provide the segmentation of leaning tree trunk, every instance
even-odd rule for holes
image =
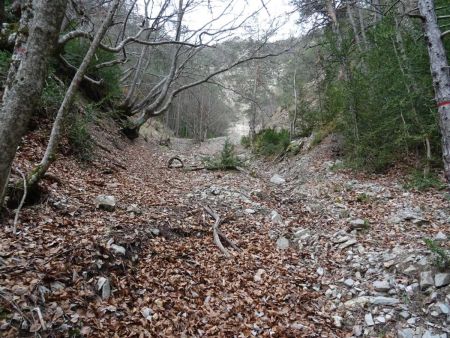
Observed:
[[[40,0],[34,2],[34,17],[29,26],[27,43],[15,49],[13,57],[20,59],[20,64],[11,77],[13,80],[6,89],[0,113],[0,206],[2,206],[11,167],[20,141],[25,132],[29,121],[40,97],[44,86],[49,60],[56,45],[67,2],[67,0]],[[11,67],[17,67],[14,61]]]
[[[28,185],[33,186],[39,181],[46,172],[54,159],[54,154],[60,137],[63,118],[72,105],[74,97],[92,59],[106,32],[110,26],[116,11],[121,0],[114,0],[111,5],[108,15],[102,23],[91,44],[81,64],[72,80],[59,109],[53,125],[49,141],[43,158],[40,163],[28,176]]]
[[[419,0],[419,12],[423,19],[424,32],[427,43],[428,52],[430,61],[430,66],[437,105],[438,109],[441,135],[442,135],[442,147],[444,167],[444,171],[447,181],[450,182],[450,83],[449,66],[446,53],[441,36],[441,31],[438,24],[433,0]]]

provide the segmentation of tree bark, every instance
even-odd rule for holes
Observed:
[[[5,0],[0,0],[0,27],[2,26],[5,21]]]
[[[293,79],[294,99],[294,114],[293,118],[291,122],[291,127],[290,136],[291,142],[296,132],[297,115],[298,111],[297,105],[298,105],[297,85],[296,82],[297,69],[295,69]]]
[[[114,0],[111,5],[107,16],[102,23],[93,40],[83,60],[71,82],[56,116],[52,129],[49,141],[43,158],[40,163],[28,176],[28,184],[31,186],[36,184],[42,177],[48,169],[54,159],[54,154],[60,137],[63,118],[72,105],[75,95],[91,61],[106,32],[110,26],[116,11],[121,0]]]
[[[25,132],[29,121],[41,95],[44,86],[49,60],[57,43],[61,25],[68,0],[40,0],[34,2],[33,12],[34,16],[28,30],[21,32],[28,35],[27,43],[16,44],[13,59],[18,60],[20,64],[13,61],[9,72],[7,84],[3,98],[3,103],[0,114],[0,208],[2,205],[8,181],[9,173],[19,144]],[[25,11],[22,15],[27,15],[32,12],[30,7],[30,11]]]
[[[442,137],[442,149],[443,155],[444,171],[447,181],[450,182],[450,85],[449,66],[446,53],[441,36],[441,31],[438,24],[433,0],[419,0],[418,6],[420,14],[423,18],[423,24],[430,62],[430,67],[438,110],[439,115],[440,129]]]
[[[361,53],[363,50],[361,43],[361,41],[356,23],[355,22],[354,15],[353,10],[354,12],[353,6],[349,3],[347,3],[346,6],[347,14],[350,24],[351,24],[355,39],[357,46],[357,47]]]

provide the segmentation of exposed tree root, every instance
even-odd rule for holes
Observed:
[[[221,238],[225,241],[232,247],[236,250],[240,250],[235,243],[230,240],[220,231],[219,226],[221,222],[220,216],[208,206],[204,206],[205,211],[215,220],[215,222],[212,227],[213,231],[213,238],[215,243],[222,253],[227,257],[231,257],[231,255],[229,251],[224,247],[221,241]]]

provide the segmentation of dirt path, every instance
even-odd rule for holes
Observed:
[[[201,155],[216,153],[219,142],[215,141],[197,148],[188,142],[172,150],[139,140],[133,144],[115,139],[100,131],[99,137],[105,149],[97,162],[83,169],[70,158],[58,161],[51,174],[64,180],[46,182],[48,193],[45,203],[27,208],[22,212],[19,237],[3,231],[0,237],[1,335],[14,337],[38,332],[42,336],[83,335],[87,336],[234,337],[268,336],[279,337],[335,337],[385,334],[392,337],[402,330],[410,329],[420,337],[428,331],[444,334],[448,318],[443,313],[450,288],[430,285],[421,292],[413,284],[419,281],[420,270],[436,272],[428,252],[419,241],[425,236],[432,237],[441,232],[448,235],[448,218],[444,193],[407,193],[389,178],[351,180],[346,173],[335,173],[327,169],[331,164],[326,146],[284,163],[257,163],[252,175],[242,172],[187,171],[167,168],[167,159],[182,152],[187,161],[196,162]],[[221,218],[220,230],[240,248],[227,248],[232,257],[227,259],[212,240],[212,218],[203,209],[210,206]],[[118,202],[113,212],[97,209],[93,200],[100,194],[113,195]],[[278,185],[269,182],[275,172],[285,177],[286,183]],[[374,281],[387,282],[382,288],[374,289]],[[411,266],[417,269],[410,275],[403,273]],[[387,220],[398,216],[397,224]],[[42,314],[42,322],[38,317],[37,306]],[[423,305],[431,310],[423,314]],[[373,324],[365,318],[370,314]]]

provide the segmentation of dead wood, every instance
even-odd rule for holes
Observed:
[[[17,229],[17,225],[20,213],[21,210],[24,204],[25,200],[27,196],[27,181],[25,175],[21,170],[17,169],[14,170],[19,173],[21,176],[23,180],[23,189],[24,189],[22,198],[18,207],[16,211],[16,214],[14,219],[13,228],[13,234],[16,235]]]
[[[168,162],[168,166],[166,167],[171,168],[182,168],[184,167],[184,163],[183,162],[179,157],[175,156],[171,158],[170,158]],[[175,161],[178,161],[181,165],[182,166],[173,167],[173,165]]]
[[[229,239],[224,235],[220,229],[217,229],[218,234],[222,239],[223,240],[227,242],[231,247],[238,251],[242,251],[241,250],[233,241]]]
[[[198,166],[194,166],[192,167],[188,167],[184,168],[184,171],[199,171],[205,169],[205,167],[204,166],[196,167]]]
[[[220,216],[215,212],[208,206],[204,206],[205,211],[215,220],[215,222],[212,227],[213,231],[213,238],[216,245],[220,250],[227,258],[231,257],[231,255],[228,250],[224,247],[220,239],[220,237],[224,238],[227,242],[231,244],[230,242],[222,232],[220,236],[219,233],[220,230],[218,228],[220,224],[221,220],[220,221]]]
[[[224,247],[221,240],[225,241],[227,244],[237,251],[241,251],[241,250],[232,240],[228,239],[225,235],[219,228],[219,226],[221,222],[221,220],[218,214],[208,206],[203,207],[207,213],[215,220],[215,222],[213,226],[213,234],[214,242],[219,248],[226,257],[230,257],[231,256],[227,249]]]

